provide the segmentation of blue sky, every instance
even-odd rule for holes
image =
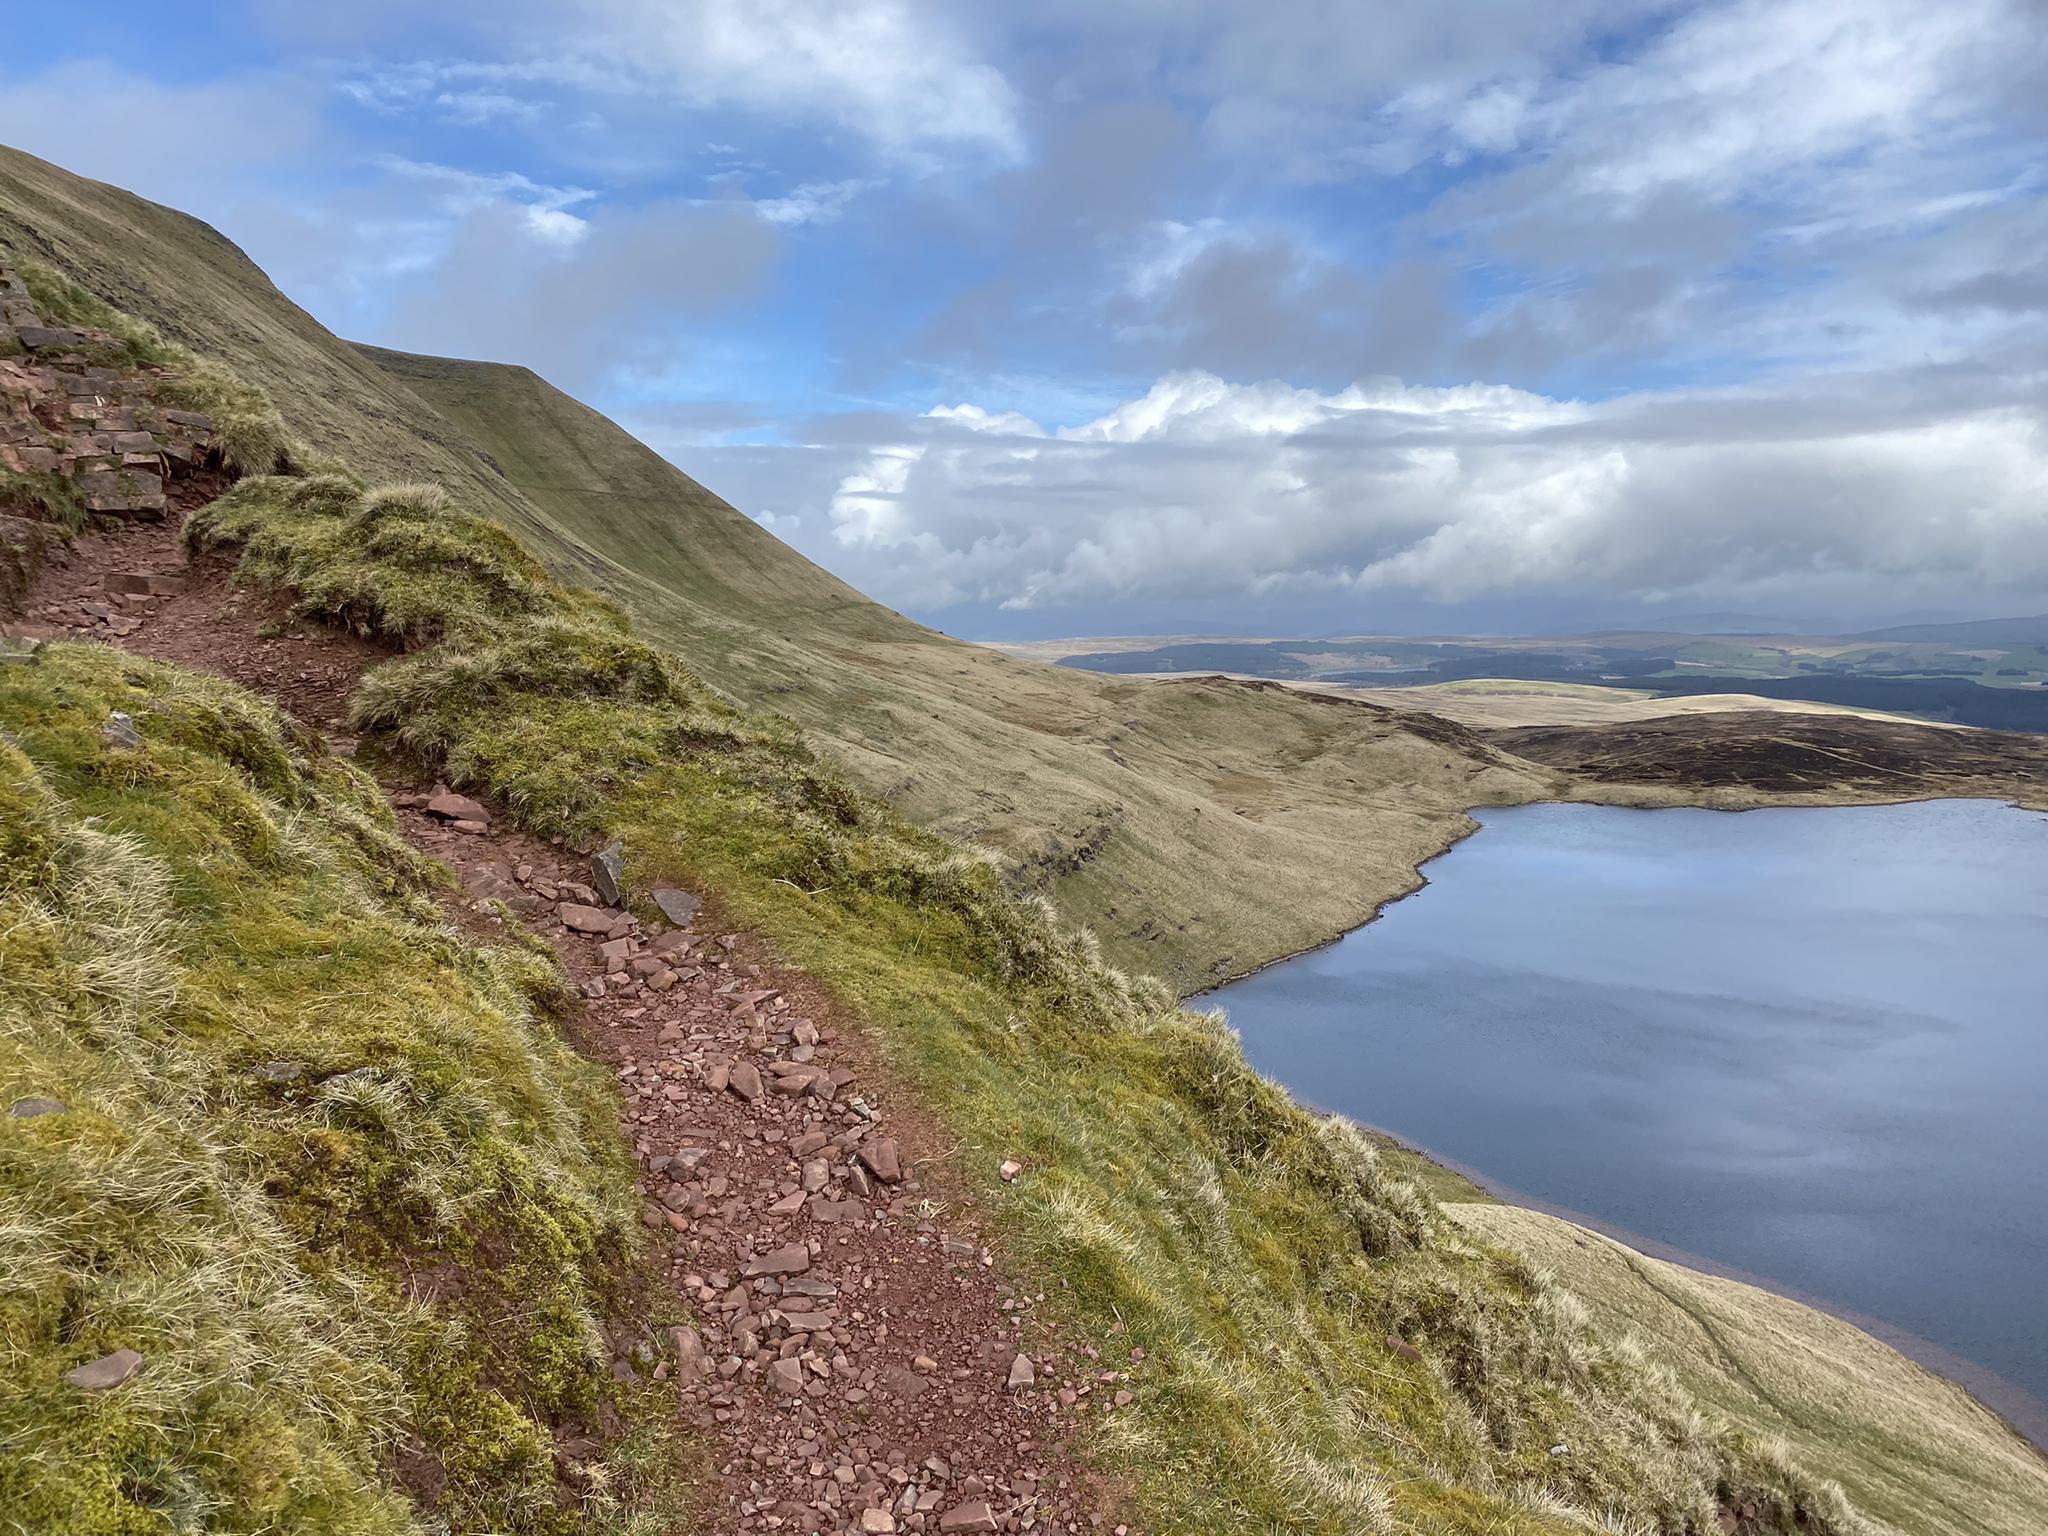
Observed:
[[[887,0],[594,0],[331,7],[252,0],[176,7],[100,4],[88,28],[47,7],[13,19],[0,139],[201,215],[241,243],[290,295],[343,335],[397,347],[523,362],[616,418],[783,537],[883,600],[960,633],[1021,635],[1196,628],[1336,632],[1609,624],[1729,609],[1816,625],[2048,609],[2048,13],[2034,0],[1856,0],[1345,3],[1341,0],[1051,0],[1025,8]]]

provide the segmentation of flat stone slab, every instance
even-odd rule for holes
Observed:
[[[651,894],[657,908],[668,921],[679,927],[688,926],[701,908],[701,899],[689,893],[672,887],[657,887]]]
[[[65,1373],[64,1380],[79,1390],[96,1392],[118,1387],[134,1377],[144,1365],[143,1357],[134,1350],[123,1348]]]
[[[82,331],[68,327],[49,327],[24,325],[17,327],[17,334],[23,346],[32,351],[62,351],[75,350],[87,340]]]

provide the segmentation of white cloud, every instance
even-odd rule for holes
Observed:
[[[1022,151],[1016,94],[999,70],[978,58],[940,7],[903,0],[844,0],[825,6],[785,0],[586,0],[592,10],[651,78],[664,80],[688,102],[703,106],[734,106],[801,118],[821,118],[905,157],[919,158],[938,148],[977,148],[1007,159]]]
[[[1396,592],[1449,601],[1533,593],[1733,596],[1806,587],[1896,603],[1927,592],[2048,593],[2048,432],[2038,415],[1990,405],[1901,422],[1873,405],[1839,409],[1859,381],[1833,381],[1831,414],[1797,392],[1644,395],[1591,405],[1492,384],[1427,389],[1380,381],[1330,393],[1183,373],[1087,423],[1052,431],[1017,415],[961,405],[933,412],[843,477],[829,507],[835,537],[891,599],[938,609],[969,602],[1009,607]]]
[[[770,223],[782,227],[828,223],[838,218],[855,198],[873,186],[873,182],[863,179],[846,179],[837,181],[804,183],[782,197],[754,200],[755,211]]]

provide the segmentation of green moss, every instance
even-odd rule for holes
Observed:
[[[75,534],[87,527],[88,515],[83,493],[75,480],[53,471],[23,473],[0,468],[0,513],[53,523],[67,533]]]
[[[418,1528],[396,1470],[431,1463],[437,1513],[459,1529],[554,1532],[627,1506],[616,1487],[598,1504],[558,1490],[548,1423],[591,1411],[609,1386],[593,1318],[635,1234],[612,1085],[554,1033],[567,983],[529,941],[480,949],[442,925],[428,892],[439,875],[401,841],[375,787],[240,689],[94,647],[57,645],[37,667],[0,670],[0,1099],[55,1097],[69,1112],[0,1123],[0,1444],[35,1450],[0,1457],[0,1508],[23,1529],[99,1533],[185,1529],[384,1533]],[[123,1346],[145,1355],[144,1373],[115,1391],[87,1396],[61,1381],[71,1367]],[[114,747],[98,729],[114,708],[135,718],[142,746]]]

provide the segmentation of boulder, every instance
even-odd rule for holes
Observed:
[[[487,808],[472,798],[443,790],[434,794],[428,799],[424,808],[428,813],[444,820],[459,821],[488,822],[490,814]]]
[[[85,339],[84,333],[76,328],[21,325],[16,328],[18,340],[31,352],[72,350],[82,345]]]
[[[30,1097],[17,1100],[10,1105],[8,1113],[10,1118],[23,1119],[40,1117],[45,1115],[67,1113],[68,1105],[54,1099],[39,1097]]]

